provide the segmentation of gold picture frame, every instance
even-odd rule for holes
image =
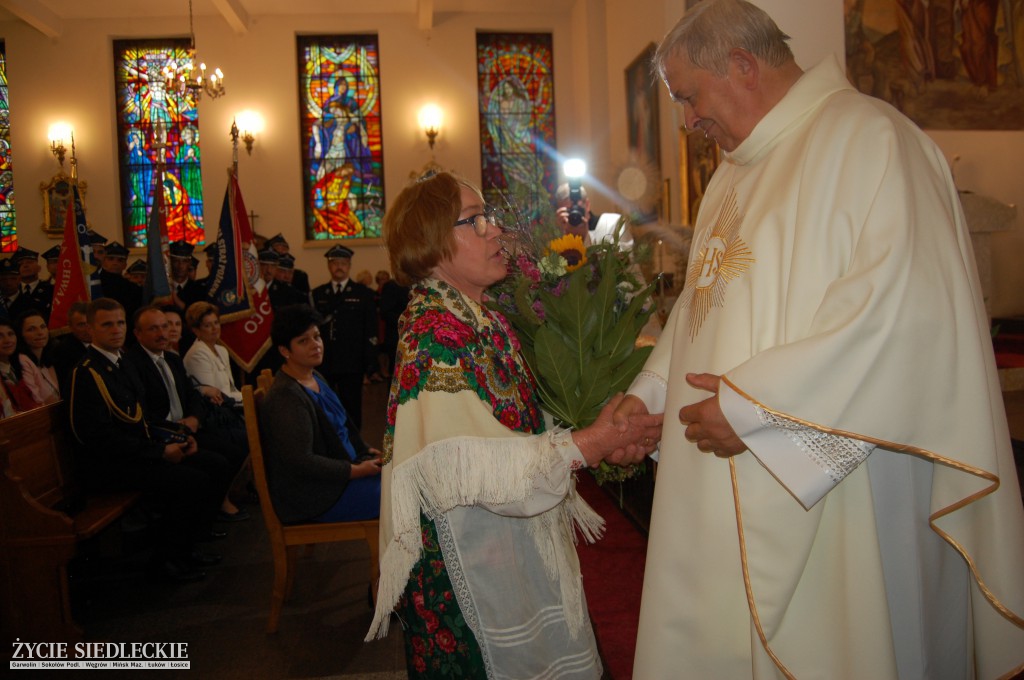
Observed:
[[[680,127],[679,135],[681,222],[688,225],[696,225],[696,219],[701,200],[712,176],[719,163],[719,149],[717,143],[706,137],[699,131],[688,134],[685,128]]]
[[[43,218],[42,229],[47,236],[54,239],[62,238],[67,209],[72,199],[72,179],[61,171],[45,182],[41,182],[39,186],[42,196]],[[78,183],[80,194],[84,209],[88,182],[80,181]]]

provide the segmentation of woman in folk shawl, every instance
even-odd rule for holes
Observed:
[[[400,322],[400,339],[387,416],[381,508],[381,575],[376,614],[367,639],[386,634],[392,608],[404,627],[409,677],[600,678],[602,669],[587,613],[576,552],[574,529],[593,541],[604,523],[575,492],[574,470],[638,449],[657,438],[657,417],[613,425],[610,412],[621,396],[611,401],[594,424],[582,430],[545,432],[532,380],[508,321],[482,304],[485,289],[507,275],[500,229],[477,188],[444,172],[406,187],[384,219],[384,237],[399,284],[414,284],[409,305]]]

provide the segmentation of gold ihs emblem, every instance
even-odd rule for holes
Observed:
[[[739,212],[735,190],[731,189],[726,197],[715,224],[705,236],[697,256],[691,263],[687,272],[682,302],[689,310],[689,333],[691,341],[695,338],[712,307],[723,307],[727,284],[747,270],[754,261],[751,251],[738,235],[743,216]]]

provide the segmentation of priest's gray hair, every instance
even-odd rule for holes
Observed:
[[[693,65],[719,76],[725,76],[730,52],[734,48],[742,48],[772,67],[780,67],[793,58],[792,51],[786,42],[789,38],[765,11],[744,0],[704,0],[687,11],[683,17],[669,32],[661,42],[653,58],[653,67],[661,78],[665,79],[665,61],[680,50],[684,50]]]

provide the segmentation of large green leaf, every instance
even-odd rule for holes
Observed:
[[[609,386],[609,393],[612,394],[628,389],[633,380],[643,367],[653,348],[651,347],[634,348],[636,349],[618,366],[613,380]]]
[[[553,395],[564,405],[570,405],[576,401],[576,391],[580,378],[581,372],[578,354],[574,355],[564,342],[558,333],[545,324],[538,329],[535,339],[534,350],[536,357],[537,368]]]
[[[612,379],[612,363],[606,358],[593,357],[589,360],[586,369],[581,376],[578,401],[581,425],[585,426],[590,424],[596,419],[600,409],[613,393],[609,390]]]

